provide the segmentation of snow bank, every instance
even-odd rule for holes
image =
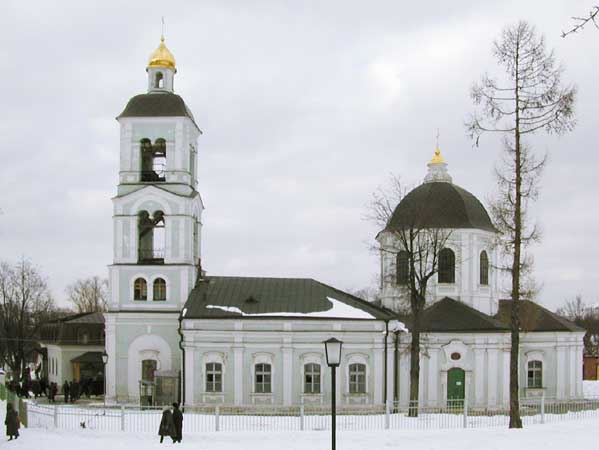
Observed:
[[[359,319],[375,319],[374,316],[367,312],[330,297],[327,297],[328,301],[331,302],[331,307],[327,310],[308,313],[290,312],[254,313],[246,313],[237,307],[231,306],[211,305],[207,305],[206,308],[211,309],[219,309],[226,312],[239,314],[246,317],[299,317],[322,318],[336,318]]]
[[[346,450],[382,449],[401,449],[420,450],[441,449],[445,450],[494,449],[526,450],[541,448],[545,450],[558,450],[596,447],[599,419],[593,419],[547,425],[531,425],[521,430],[495,429],[458,429],[439,431],[373,431],[337,432],[337,447]],[[12,450],[36,450],[40,448],[68,450],[99,450],[164,449],[164,445],[159,444],[159,436],[152,434],[114,432],[106,433],[90,430],[21,429],[21,438],[9,445]],[[221,450],[284,450],[330,449],[330,433],[325,431],[295,432],[269,432],[267,439],[263,433],[237,433],[215,432],[190,435],[185,433],[184,421],[183,442],[177,448]]]

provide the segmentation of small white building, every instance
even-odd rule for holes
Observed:
[[[179,374],[181,400],[188,405],[208,403],[293,405],[303,402],[318,403],[330,401],[330,381],[322,342],[333,336],[345,342],[337,387],[340,403],[381,404],[387,400],[408,401],[409,377],[409,333],[394,332],[402,327],[397,312],[402,301],[402,276],[398,256],[381,258],[381,294],[384,308],[378,307],[339,290],[310,279],[294,279],[205,276],[200,263],[203,202],[197,189],[197,141],[201,132],[184,100],[174,93],[175,58],[162,41],[148,62],[148,92],[132,98],[117,119],[120,126],[120,171],[114,206],[114,260],[109,269],[111,293],[106,319],[107,395],[119,401],[153,401],[147,387],[156,385],[162,374]],[[506,405],[510,334],[503,317],[510,303],[500,302],[493,266],[495,254],[491,244],[496,229],[477,198],[452,183],[443,160],[432,160],[426,183],[410,193],[398,207],[393,221],[401,221],[426,204],[433,225],[454,230],[443,256],[443,269],[434,283],[429,305],[424,316],[425,332],[421,363],[421,398],[426,404],[438,405],[455,396],[463,398],[466,388],[476,406]],[[582,392],[582,331],[539,306],[530,303],[532,321],[522,337],[521,383],[523,395],[543,393],[561,398],[578,397]],[[384,231],[377,236],[381,247],[392,246],[393,235]]]
[[[102,313],[82,313],[65,317],[46,324],[41,329],[40,344],[47,352],[43,357],[44,372],[48,378],[48,382],[55,382],[60,387],[65,381],[102,380],[104,370],[102,356],[105,347],[104,336],[104,318]]]

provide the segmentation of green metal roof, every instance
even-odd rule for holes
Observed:
[[[519,307],[520,326],[522,331],[537,332],[553,332],[557,331],[572,332],[584,332],[585,330],[572,322],[548,310],[537,303],[527,300],[519,300]],[[511,310],[513,303],[511,300],[500,300],[499,305],[498,312],[495,317],[502,322],[508,325],[510,324]]]
[[[495,232],[496,230],[487,212],[482,204],[473,194],[454,184],[445,182],[424,183],[411,191],[398,204],[385,230],[390,231],[412,228],[446,228],[450,229],[471,228]]]
[[[217,277],[201,280],[190,294],[186,303],[185,318],[242,318],[259,319],[278,317],[289,317],[328,320],[335,319],[390,320],[395,318],[394,312],[378,307],[364,300],[312,279],[288,278]]]

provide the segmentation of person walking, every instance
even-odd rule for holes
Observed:
[[[73,380],[70,384],[70,393],[71,401],[72,403],[76,402],[79,398],[79,383],[75,380]]]
[[[63,386],[64,402],[66,403],[70,402],[69,401],[70,386],[68,380],[65,380]]]
[[[9,440],[16,439],[20,436],[18,431],[19,427],[19,422],[18,413],[14,409],[12,403],[7,403],[7,409],[5,421],[6,429],[6,435],[9,436]]]
[[[175,431],[174,427],[173,416],[169,408],[167,408],[163,411],[159,429],[160,443],[163,443],[164,436],[170,436],[174,444],[175,440]]]
[[[55,397],[57,393],[58,389],[56,384],[55,382],[51,382],[48,391],[48,398],[49,402],[55,403]]]
[[[182,443],[182,433],[183,415],[179,407],[179,405],[176,401],[173,405],[173,413],[172,411],[175,434],[174,442]]]

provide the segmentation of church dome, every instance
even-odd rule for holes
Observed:
[[[161,36],[161,42],[157,49],[151,54],[149,60],[148,64],[148,68],[153,67],[159,67],[171,69],[176,71],[176,62],[174,56],[171,52],[166,46],[164,42],[164,36]]]
[[[429,170],[424,183],[407,194],[396,207],[385,230],[413,228],[442,228],[457,229],[461,228],[478,229],[493,232],[497,232],[486,210],[479,200],[471,193],[453,183],[447,171],[447,165],[437,149],[433,158],[428,164]]]
[[[408,193],[396,207],[386,230],[411,228],[448,228],[452,229],[465,228],[479,229],[492,232],[496,231],[485,208],[474,195],[458,186],[447,182],[429,182],[421,185]]]

